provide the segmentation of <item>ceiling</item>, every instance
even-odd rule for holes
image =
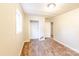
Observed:
[[[74,9],[79,8],[79,3],[57,3],[55,8],[54,8],[51,10],[46,9],[48,4],[49,3],[23,3],[22,5],[21,3],[22,9],[23,7],[24,12],[30,15],[35,15],[44,16],[48,18],[49,17],[53,17],[61,14]]]

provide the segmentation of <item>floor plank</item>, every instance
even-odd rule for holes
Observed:
[[[31,42],[29,43],[26,42],[24,45],[21,56],[79,56],[79,54],[74,51],[72,51],[72,50],[68,48],[63,45],[60,44],[52,39],[46,39],[41,41],[37,40],[31,40]]]

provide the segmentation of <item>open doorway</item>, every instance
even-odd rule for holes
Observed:
[[[51,37],[53,37],[53,22],[51,22]]]

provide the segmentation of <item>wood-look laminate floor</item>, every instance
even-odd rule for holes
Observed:
[[[64,46],[60,44],[52,39],[46,39],[41,41],[37,40],[31,40],[31,42],[29,43],[25,43],[23,48],[21,56],[79,56],[79,54],[75,52]]]

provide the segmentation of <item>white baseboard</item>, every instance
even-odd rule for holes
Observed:
[[[78,50],[71,47],[66,44],[62,43],[62,42],[55,39],[54,38],[55,41],[65,46],[73,51],[76,51],[74,52],[79,53],[79,51]]]

